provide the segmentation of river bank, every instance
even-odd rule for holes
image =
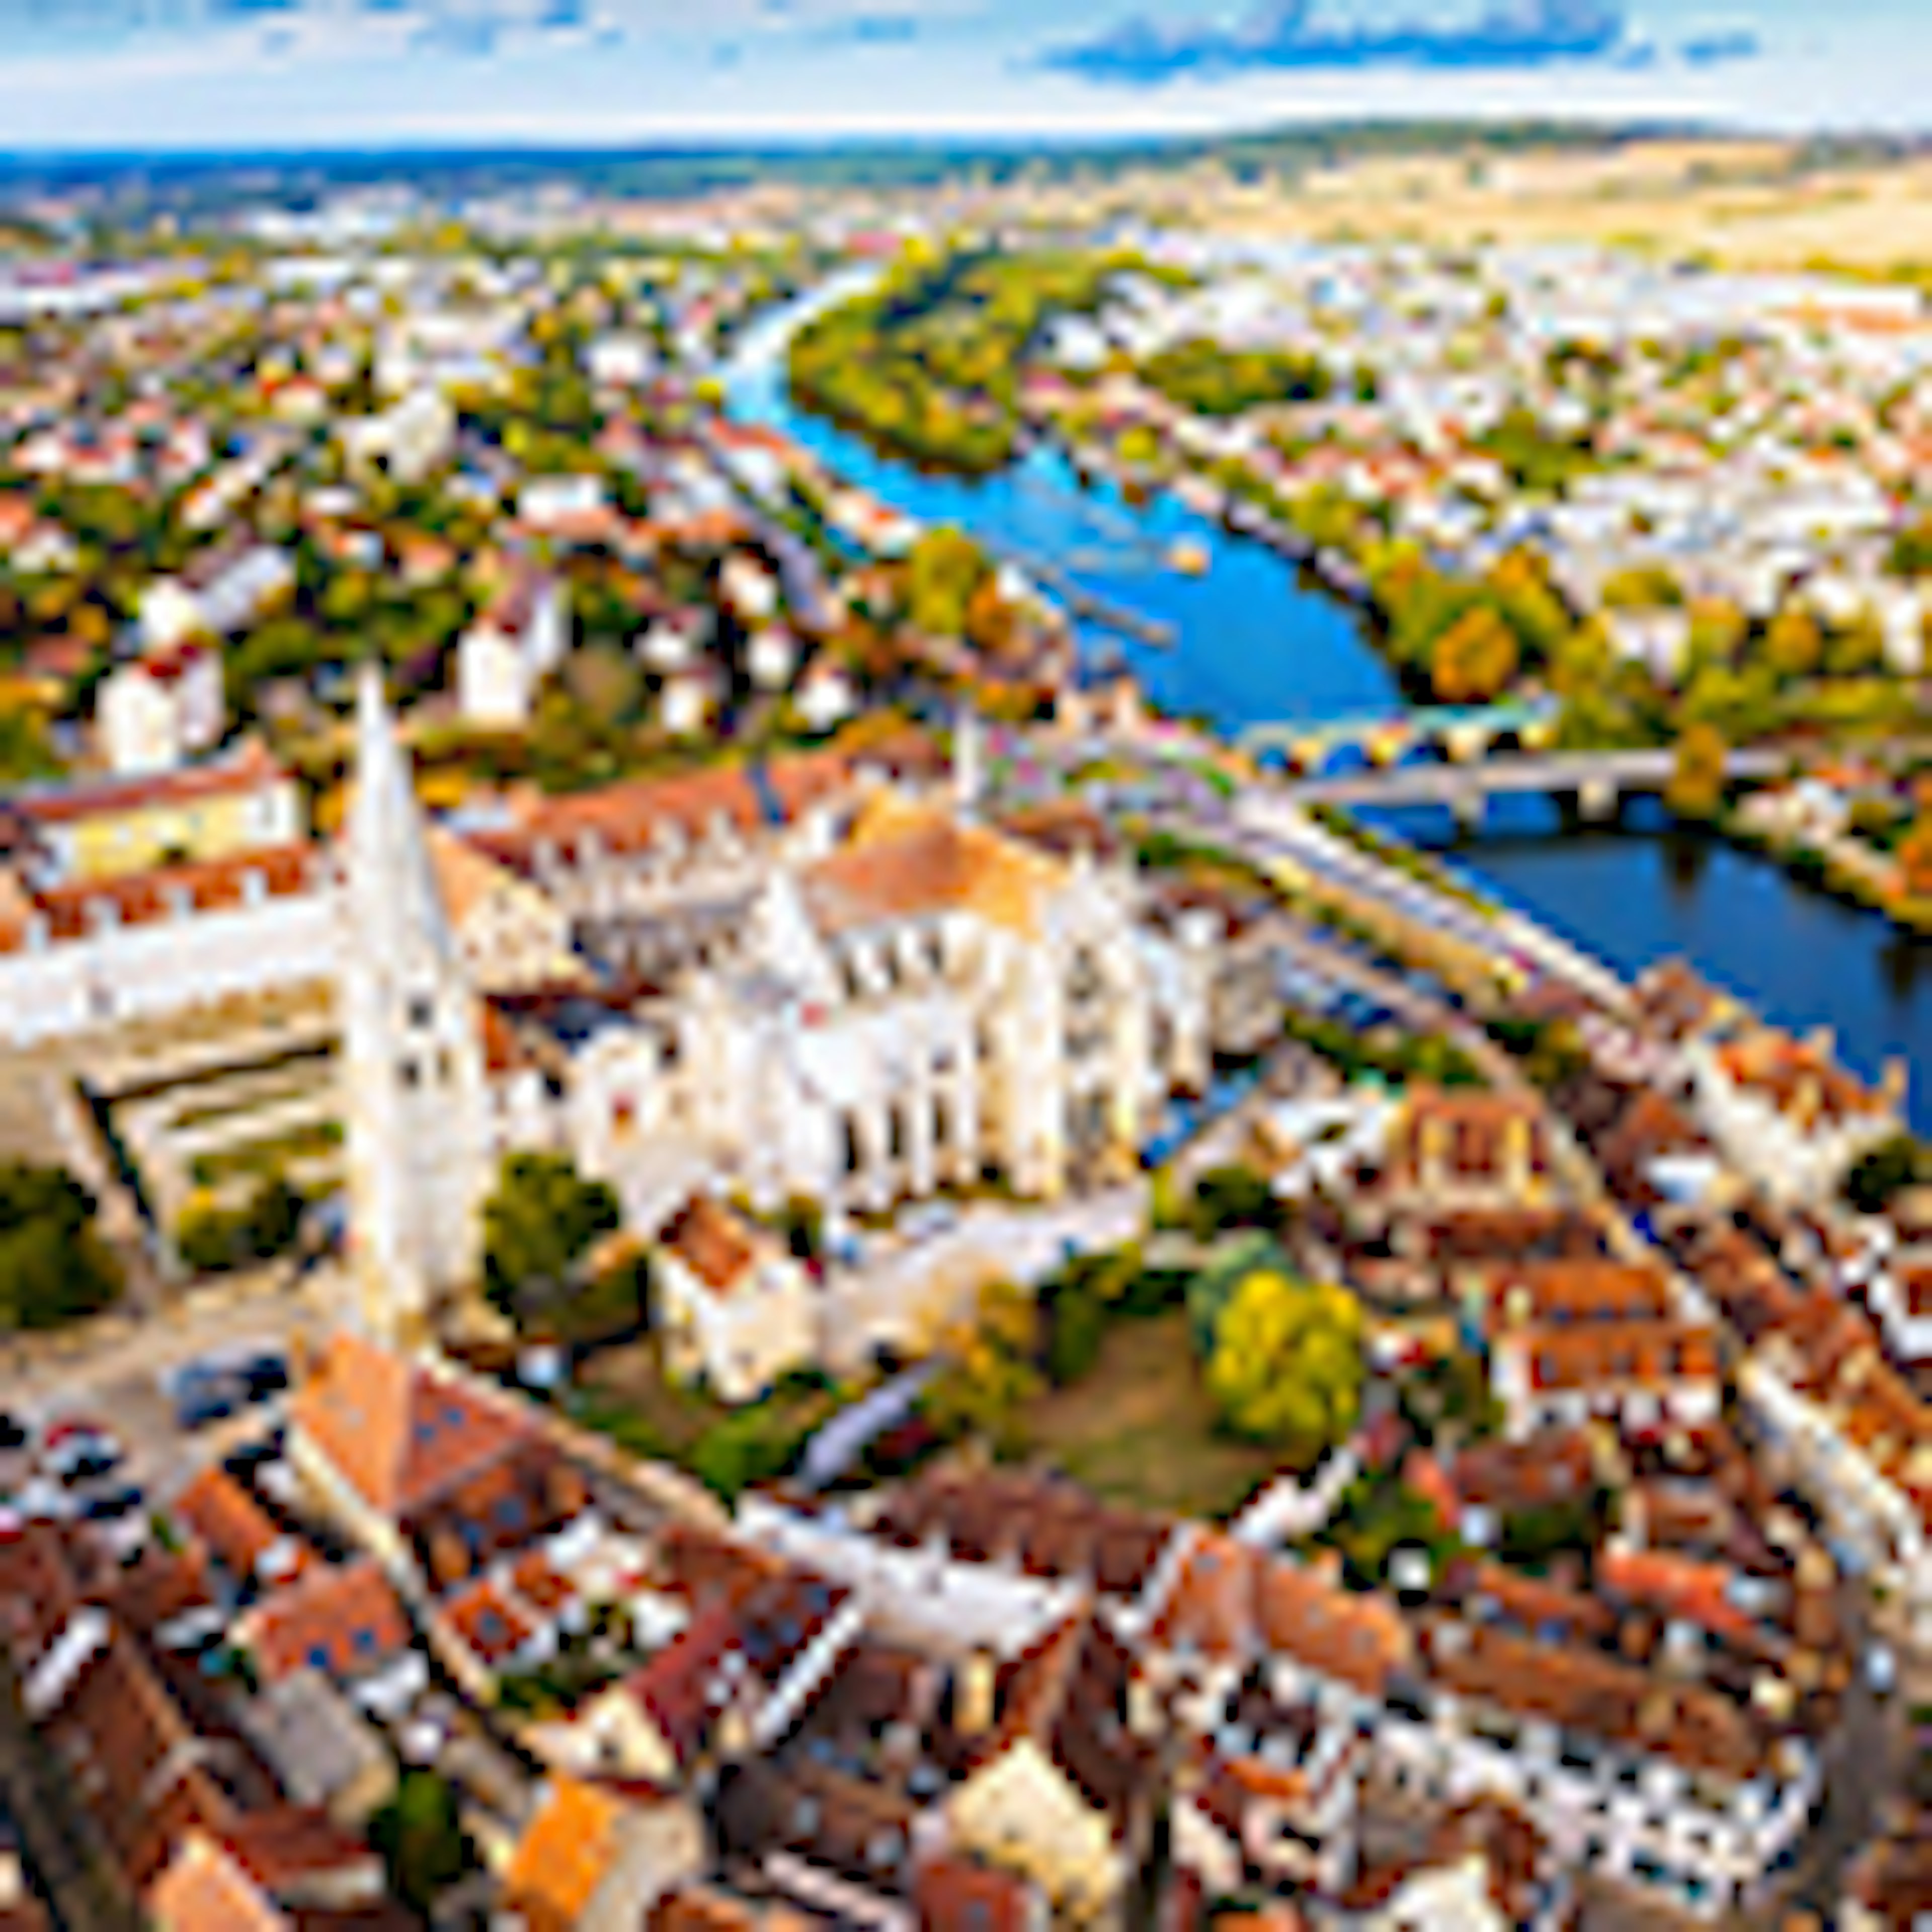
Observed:
[[[1358,610],[1316,585],[1290,557],[1165,490],[1137,502],[1114,482],[1084,487],[1060,449],[1036,444],[1010,470],[972,480],[923,474],[794,405],[783,381],[784,317],[760,325],[764,338],[727,372],[732,413],[778,429],[849,480],[925,523],[952,523],[994,546],[1066,558],[1072,579],[1172,626],[1174,647],[1151,648],[1076,619],[1082,650],[1122,658],[1162,710],[1202,718],[1229,739],[1250,724],[1390,717],[1408,707],[1403,690]],[[1377,823],[1426,844],[1449,849],[1474,882],[1630,977],[1662,958],[1681,954],[1784,1025],[1834,1025],[1848,1062],[1874,1079],[1889,1055],[1904,1052],[1918,1073],[1910,1100],[1914,1124],[1932,1133],[1932,950],[1906,940],[1883,919],[1838,902],[1786,873],[1775,860],[1673,824],[1656,800],[1633,801],[1618,830],[1582,829],[1543,801],[1511,800],[1492,806],[1478,837],[1462,836],[1446,812],[1378,815]],[[1175,541],[1202,544],[1208,568],[1194,577],[1160,566]],[[842,298],[821,289],[812,302]]]

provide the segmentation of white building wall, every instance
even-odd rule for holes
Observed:
[[[188,914],[132,926],[106,926],[84,939],[35,946],[0,956],[0,1038],[19,1046],[60,1037],[107,1024],[164,1016],[235,995],[258,994],[282,987],[332,980],[336,970],[336,920],[332,890],[319,886],[307,892],[212,914]]]

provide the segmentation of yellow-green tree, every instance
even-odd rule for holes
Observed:
[[[1766,635],[1766,654],[1770,664],[1781,678],[1797,678],[1811,675],[1818,670],[1822,656],[1823,640],[1817,621],[1808,610],[1795,605],[1786,605],[1773,618]]]
[[[1038,1306],[1031,1295],[1011,1282],[994,1280],[980,1288],[970,1320],[946,1328],[934,1338],[934,1352],[946,1358],[946,1368],[926,1390],[923,1406],[933,1424],[945,1432],[985,1436],[1003,1453],[1017,1446],[1018,1412],[1045,1388],[1039,1364],[1040,1334]]]
[[[958,530],[942,527],[926,532],[916,544],[909,560],[909,614],[914,627],[931,635],[956,637],[963,632],[973,595],[991,572],[985,554],[972,539]]]
[[[1293,1462],[1305,1467],[1348,1436],[1358,1418],[1364,1374],[1363,1317],[1355,1298],[1340,1286],[1304,1282],[1274,1270],[1263,1268],[1243,1280],[1219,1318],[1206,1373],[1208,1389],[1228,1427],[1241,1436],[1278,1445]]]
[[[1707,818],[1715,815],[1723,801],[1726,770],[1727,748],[1724,737],[1714,725],[1706,723],[1693,723],[1683,732],[1676,747],[1675,769],[1666,790],[1666,801],[1673,812],[1688,818]]]
[[[1516,635],[1494,610],[1482,606],[1468,613],[1451,627],[1436,646],[1431,676],[1436,696],[1447,704],[1484,703],[1502,691],[1514,676],[1520,659]]]

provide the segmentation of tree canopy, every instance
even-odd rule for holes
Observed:
[[[0,1331],[51,1329],[101,1310],[117,1299],[122,1286],[122,1270],[97,1231],[95,1200],[83,1186],[64,1170],[11,1161],[0,1164]]]
[[[568,1288],[581,1260],[601,1237],[616,1231],[622,1220],[618,1198],[607,1184],[584,1178],[567,1156],[538,1153],[511,1154],[504,1162],[496,1188],[483,1208],[484,1268],[490,1294],[501,1306],[514,1309]]]
[[[1348,1436],[1359,1415],[1364,1371],[1363,1317],[1355,1298],[1341,1286],[1303,1282],[1274,1268],[1260,1268],[1243,1278],[1218,1321],[1205,1376],[1209,1391],[1229,1428],[1242,1436],[1278,1444],[1292,1462],[1305,1468]]]

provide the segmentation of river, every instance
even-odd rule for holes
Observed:
[[[1082,625],[1083,643],[1123,656],[1156,704],[1232,731],[1256,722],[1388,714],[1405,700],[1356,616],[1262,546],[1232,535],[1167,496],[1137,506],[1108,486],[1084,489],[1060,454],[1036,449],[1006,472],[973,480],[925,473],[792,404],[783,381],[782,344],[802,318],[863,284],[847,277],[751,330],[726,374],[733,414],[781,429],[837,472],[926,524],[956,524],[1004,556],[1050,559],[1083,587],[1173,626],[1176,643],[1160,649]],[[1654,802],[1636,802],[1616,830],[1564,830],[1554,808],[1532,800],[1497,805],[1474,839],[1460,838],[1444,814],[1390,814],[1394,827],[1429,844],[1455,843],[1458,863],[1527,912],[1628,975],[1678,954],[1780,1023],[1801,1029],[1831,1024],[1849,1063],[1874,1078],[1888,1056],[1904,1054],[1912,1067],[1911,1112],[1917,1129],[1932,1134],[1932,949],[1904,940],[1880,920],[1798,884],[1762,858],[1671,828]],[[1166,565],[1169,548],[1182,538],[1198,543],[1210,562],[1203,575],[1184,576]]]

